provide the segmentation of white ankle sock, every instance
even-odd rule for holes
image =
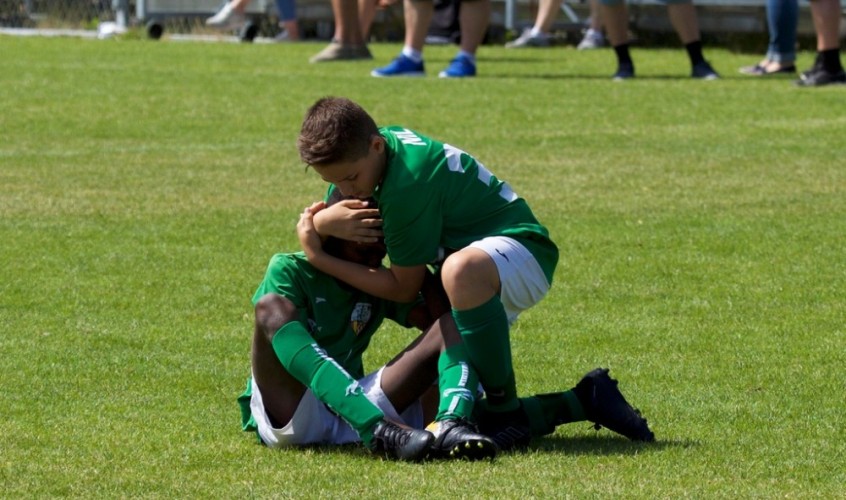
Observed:
[[[422,52],[414,49],[408,46],[404,46],[401,53],[406,57],[417,63],[422,62],[423,58]]]

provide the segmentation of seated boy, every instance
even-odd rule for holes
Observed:
[[[475,418],[484,423],[494,440],[474,432],[476,427],[455,426],[439,429],[437,438],[407,427],[421,428],[424,421],[420,398],[438,377],[442,396],[435,405],[439,413],[473,409],[477,379],[468,375],[468,366],[455,365],[459,381],[449,381],[450,362],[463,347],[452,316],[445,298],[429,279],[424,288],[427,304],[400,305],[376,299],[311,268],[301,254],[278,254],[271,261],[266,278],[255,294],[256,324],[252,350],[252,377],[240,400],[243,430],[256,431],[261,441],[270,447],[313,444],[339,444],[363,441],[370,449],[387,453],[398,458],[413,460],[429,457],[467,458],[472,459],[493,457],[497,450],[528,443],[514,441],[514,431],[488,411],[486,403],[476,408]],[[651,432],[628,404],[603,370],[594,370],[572,390],[520,399],[532,437],[548,434],[561,424],[589,419],[634,439],[652,440]],[[427,331],[383,368],[363,378],[361,355],[385,316],[422,329],[431,323]],[[340,258],[374,267],[380,266],[385,251],[381,241],[369,246],[328,238],[322,247]],[[632,435],[622,418],[636,418],[648,434]],[[313,333],[303,329],[302,315]],[[340,198],[337,190],[329,200]]]
[[[400,459],[415,460],[431,456],[445,456],[470,459],[492,457],[497,450],[493,440],[468,428],[456,426],[441,432],[437,439],[423,429],[423,413],[419,398],[443,372],[453,371],[456,376],[440,377],[441,392],[451,396],[443,401],[452,409],[464,407],[471,412],[478,380],[465,375],[460,364],[447,366],[452,350],[461,349],[460,338],[450,317],[436,312],[432,303],[428,309],[419,301],[409,304],[399,304],[373,297],[313,268],[301,253],[274,255],[263,282],[254,295],[256,325],[252,347],[252,378],[240,400],[244,430],[255,430],[263,443],[271,447],[312,444],[339,444],[362,441],[370,450],[381,451]],[[362,354],[384,318],[428,330],[382,369],[363,378]],[[380,266],[385,253],[384,243],[362,244],[329,238],[322,245],[326,251],[340,258],[375,268]],[[340,199],[340,192],[335,192],[330,202]]]

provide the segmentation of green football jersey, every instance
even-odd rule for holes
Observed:
[[[296,306],[300,320],[319,345],[353,377],[357,379],[364,375],[362,356],[373,335],[386,317],[406,327],[408,313],[413,304],[398,304],[371,296],[346,285],[332,277],[315,269],[308,261],[303,252],[273,255],[264,278],[252,299],[254,305],[265,294],[274,293],[284,296]]]
[[[379,204],[390,262],[402,266],[416,266],[437,260],[439,248],[458,249],[489,236],[507,236],[520,242],[531,252],[543,270],[550,284],[558,261],[558,249],[549,237],[548,230],[538,222],[525,200],[517,195],[508,184],[498,179],[471,155],[453,146],[432,139],[402,127],[391,126],[380,128],[381,135],[386,139],[387,163],[384,175],[374,194]]]

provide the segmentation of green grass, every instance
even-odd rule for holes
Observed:
[[[288,46],[0,37],[0,371],[2,408],[0,480],[4,497],[379,497],[841,497],[845,454],[844,365],[846,358],[846,196],[844,88],[796,89],[785,79],[736,78],[736,68],[758,58],[710,48],[706,55],[727,78],[716,82],[691,81],[684,51],[636,49],[637,81],[612,84],[613,55],[608,51],[482,49],[478,79],[444,82],[433,76],[453,56],[453,48],[427,47],[429,78],[375,81],[367,73],[397,53],[397,45],[373,45],[376,62],[310,65],[306,61],[321,45]],[[239,429],[235,400],[249,371],[250,298],[272,253],[298,249],[293,227],[301,207],[322,195],[325,185],[298,161],[294,142],[305,110],[318,96],[346,95],[368,108],[380,124],[404,124],[468,150],[528,199],[561,248],[561,260],[550,296],[523,316],[513,330],[514,356],[521,393],[567,389],[594,366],[609,366],[631,401],[642,409],[659,438],[654,445],[637,445],[582,424],[566,425],[525,454],[504,455],[492,463],[407,464],[376,460],[356,448],[268,451]],[[411,339],[411,333],[389,326],[367,354],[368,365],[375,368]],[[800,68],[809,65],[813,54],[801,53]]]

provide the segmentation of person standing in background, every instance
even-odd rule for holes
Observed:
[[[797,85],[805,87],[822,86],[832,84],[846,84],[846,73],[843,68],[840,57],[840,46],[839,29],[842,13],[840,0],[811,0],[811,13],[817,37],[817,52],[815,61],[812,67],[800,75],[800,79],[796,81]]]
[[[691,0],[661,0],[666,3],[669,17],[672,24],[687,52],[691,63],[691,77],[696,79],[713,80],[720,78],[718,74],[704,58],[696,10]],[[635,78],[635,68],[629,52],[629,14],[625,0],[601,0],[601,14],[608,38],[617,56],[618,67],[612,79],[619,81]]]
[[[787,73],[792,74],[797,71],[795,66],[798,16],[799,9],[797,0],[767,0],[766,7],[766,13],[769,36],[769,44],[764,60],[753,66],[740,67],[740,73],[755,76],[762,76]]]

